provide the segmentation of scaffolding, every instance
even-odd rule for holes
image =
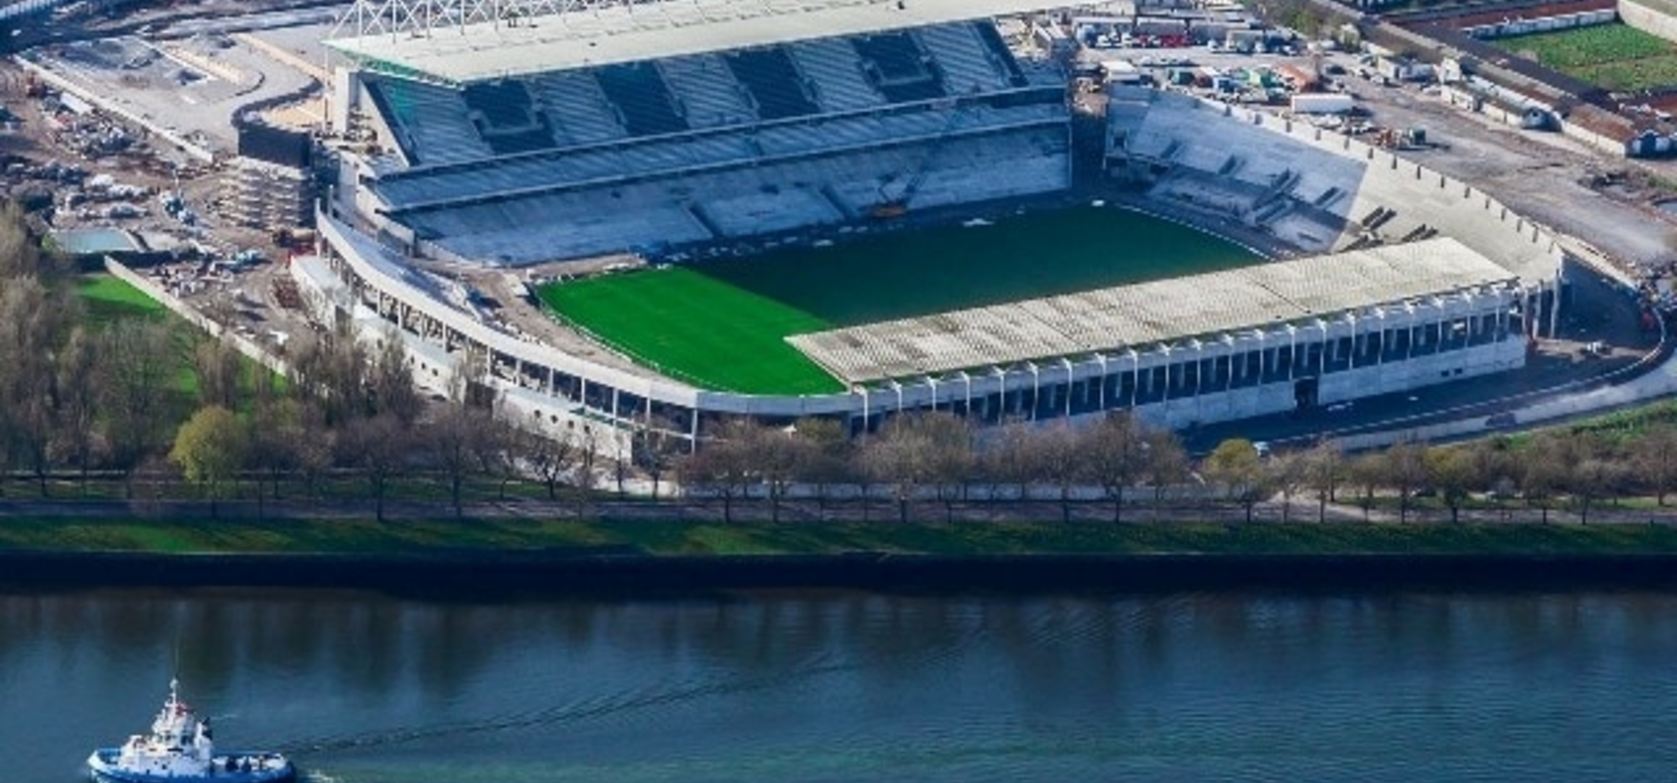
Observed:
[[[311,226],[313,221],[314,187],[312,172],[307,169],[289,167],[245,157],[237,157],[231,168],[229,187],[229,215],[239,225],[272,231]]]

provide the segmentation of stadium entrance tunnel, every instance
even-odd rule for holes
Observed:
[[[1319,379],[1315,377],[1297,379],[1294,384],[1294,397],[1297,412],[1302,413],[1314,409],[1318,403]]]

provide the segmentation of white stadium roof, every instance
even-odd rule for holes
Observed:
[[[859,34],[973,19],[1030,13],[1067,6],[1066,0],[658,0],[654,2],[624,2],[520,19],[517,25],[488,20],[473,12],[453,24],[438,20],[422,21],[412,16],[403,0],[360,0],[339,24],[359,27],[359,35],[324,42],[331,48],[370,67],[402,73],[413,72],[456,85],[481,80],[819,38]]]
[[[1024,362],[1146,347],[1197,336],[1208,336],[1298,322],[1384,304],[1513,281],[1515,276],[1452,238],[1437,239],[1264,264],[1232,270],[793,336],[788,341],[835,376],[854,384]]]

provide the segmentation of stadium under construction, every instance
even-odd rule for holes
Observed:
[[[461,2],[446,16],[400,0],[361,0],[345,21],[350,34],[333,40],[332,125],[344,138],[339,179],[318,218],[325,254],[292,265],[317,304],[349,316],[369,339],[403,339],[424,381],[440,388],[462,373],[490,385],[508,408],[547,428],[601,427],[620,443],[644,427],[696,442],[723,418],[742,414],[780,425],[808,416],[837,418],[858,434],[903,411],[940,409],[988,423],[1085,417],[1120,408],[1169,426],[1235,420],[1521,368],[1530,336],[1555,328],[1562,256],[1553,236],[1472,187],[1342,135],[1190,96],[1119,87],[1109,102],[1103,156],[1083,161],[1074,150],[1069,78],[1056,62],[1023,54],[1010,36],[1056,5],[1038,0],[721,0],[701,2]],[[455,278],[460,269],[504,269],[509,277],[538,264],[625,254],[662,264],[748,244],[830,236],[929,210],[958,221],[966,208],[1072,195],[1075,165],[1105,169],[1105,181],[1173,213],[1212,216],[1273,237],[1294,256],[1233,269],[793,334],[785,341],[835,379],[835,393],[799,394],[703,387],[636,360],[578,330],[558,340],[513,326],[497,309],[535,304],[485,301]]]

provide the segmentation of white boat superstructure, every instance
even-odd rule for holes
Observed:
[[[228,783],[267,783],[290,780],[294,774],[293,766],[282,754],[271,752],[251,752],[216,755],[210,721],[206,718],[200,719],[188,704],[180,698],[178,681],[172,679],[168,696],[153,722],[149,733],[132,735],[121,747],[96,750],[87,761],[95,778],[133,783],[191,783],[195,781],[218,781]]]

